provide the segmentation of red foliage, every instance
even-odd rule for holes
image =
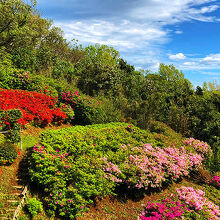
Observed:
[[[17,90],[9,89],[11,90],[4,89],[0,89],[0,109],[4,110],[15,109],[19,109],[21,110],[23,114],[23,118],[22,118],[17,121],[23,125],[24,125],[32,121],[36,121],[34,122],[38,124],[44,126],[52,122],[55,122],[62,123],[65,118],[67,118],[67,116],[64,112],[60,111],[57,107],[55,109],[56,99],[47,95],[38,93],[36,92],[32,92],[21,90]]]

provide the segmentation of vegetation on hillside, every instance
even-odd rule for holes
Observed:
[[[83,214],[94,201],[105,196],[121,196],[119,191],[128,193],[135,197],[140,197],[147,193],[162,190],[187,178],[195,188],[190,187],[188,183],[183,187],[179,186],[170,191],[174,195],[166,194],[169,198],[160,198],[148,203],[138,215],[142,219],[174,219],[182,216],[192,219],[219,219],[220,153],[220,87],[215,83],[206,83],[201,87],[194,88],[190,81],[185,78],[183,72],[170,65],[160,64],[157,74],[146,70],[137,71],[134,66],[127,63],[114,48],[106,45],[91,45],[84,47],[75,40],[67,42],[61,29],[54,26],[52,21],[42,18],[36,8],[36,0],[30,0],[28,4],[22,0],[0,0],[0,109],[1,113],[0,122],[2,130],[11,130],[6,136],[0,136],[0,165],[11,164],[20,153],[14,144],[20,141],[20,136],[16,140],[12,138],[21,128],[27,131],[30,126],[43,128],[47,126],[65,124],[72,127],[42,132],[38,146],[33,146],[38,140],[39,134],[23,136],[24,143],[30,151],[29,160],[29,171],[30,179],[41,193],[41,200],[48,215],[74,219]],[[29,201],[27,208],[33,217],[42,210],[41,203],[34,199]],[[204,192],[200,189],[204,185]],[[0,168],[0,179],[2,173]]]

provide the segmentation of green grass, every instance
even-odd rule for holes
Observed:
[[[22,138],[22,149],[25,150],[32,147],[38,143],[38,136],[23,135]],[[19,148],[21,148],[21,143],[18,144]]]

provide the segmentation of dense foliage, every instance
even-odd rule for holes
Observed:
[[[24,125],[28,123],[33,121],[36,125],[44,126],[52,122],[55,122],[60,123],[67,117],[65,113],[59,110],[59,108],[55,107],[56,101],[56,99],[52,97],[42,94],[34,92],[30,92],[22,90],[12,90],[1,89],[0,92],[0,109],[4,110],[15,109],[19,109],[22,111],[23,117],[17,121],[21,124]]]
[[[92,203],[93,199],[98,196],[114,194],[116,187],[125,186],[129,189],[141,190],[140,192],[157,187],[161,187],[163,183],[169,183],[189,174],[190,171],[198,168],[206,156],[204,152],[196,153],[196,147],[192,146],[186,151],[183,146],[158,148],[157,144],[162,145],[162,141],[157,141],[149,131],[142,130],[130,124],[122,123],[111,123],[109,124],[104,124],[85,126],[78,126],[57,130],[50,130],[42,133],[40,145],[34,147],[30,161],[30,171],[31,179],[43,189],[45,194],[45,200],[48,205],[48,210],[55,211],[61,216],[72,218],[79,215],[87,209],[88,204]],[[209,145],[207,150],[211,151]],[[192,154],[190,148],[194,150]]]
[[[179,218],[183,219],[187,218],[188,219],[220,219],[220,212],[219,207],[205,197],[205,192],[201,190],[197,190],[192,187],[181,187],[176,190],[176,194],[174,196],[173,194],[159,202],[154,203],[150,202],[146,205],[145,210],[141,213],[140,218],[142,220],[150,220],[175,219]]]
[[[19,124],[19,121],[22,117],[22,111],[19,109],[11,109],[7,110],[0,110],[0,124],[2,132],[5,134],[5,139],[8,141],[15,143],[19,142],[21,139],[21,124]],[[5,132],[7,133],[4,133]]]
[[[36,1],[30,1],[29,5],[21,0],[5,0],[0,2],[0,58],[0,87],[8,89],[19,89],[35,91],[44,91],[46,87],[55,95],[61,97],[62,93],[72,92],[74,94],[75,89],[79,89],[80,97],[84,97],[82,93],[104,100],[105,105],[101,109],[102,116],[92,109],[90,105],[86,106],[86,102],[79,101],[75,113],[75,123],[86,124],[97,123],[104,123],[114,121],[120,121],[123,116],[123,121],[129,121],[143,128],[148,128],[151,121],[154,120],[164,122],[176,131],[181,133],[188,137],[192,136],[205,141],[212,145],[215,157],[215,165],[213,169],[218,170],[219,152],[220,114],[220,99],[219,86],[214,83],[205,84],[202,88],[198,87],[194,90],[192,85],[184,76],[183,72],[179,71],[172,65],[167,65],[161,64],[157,73],[153,74],[146,70],[142,71],[136,71],[134,67],[121,58],[119,52],[113,48],[105,45],[90,45],[84,48],[75,41],[69,42],[64,38],[62,30],[56,27],[52,26],[52,22],[41,17],[35,7]],[[97,116],[97,120],[93,120]]]
[[[32,218],[36,216],[38,213],[39,212],[43,211],[43,207],[42,203],[35,198],[31,198],[33,199],[29,199],[27,203],[27,207],[28,211],[32,217]]]
[[[17,157],[19,153],[19,149],[12,143],[8,142],[5,142],[0,144],[0,165],[10,164],[14,162],[14,161]]]

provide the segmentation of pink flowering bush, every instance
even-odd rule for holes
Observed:
[[[70,92],[64,92],[61,94],[60,101],[68,106],[69,104],[74,111],[75,115],[75,122],[78,124],[86,125],[87,124],[92,124],[93,118],[94,117],[96,117],[97,112],[97,108],[96,108],[93,103],[95,101],[88,97],[84,97],[80,96],[77,90],[74,93]]]
[[[185,144],[189,146],[193,146],[198,153],[204,157],[206,157],[211,154],[212,154],[212,151],[210,146],[205,142],[198,140],[197,140],[193,138],[187,138],[184,142]]]
[[[168,197],[158,202],[152,203],[154,202],[149,202],[145,205],[144,210],[137,219],[145,220],[149,220],[180,219],[204,219],[215,220],[220,219],[219,207],[212,202],[205,198],[205,193],[201,190],[197,190],[191,187],[185,187],[181,186],[183,187],[177,189],[177,194],[175,195],[172,194]]]
[[[187,204],[187,205],[190,209],[194,210],[199,213],[199,211],[202,211],[210,217],[209,219],[220,219],[220,214],[219,207],[212,202],[205,198],[205,192],[204,192],[201,190],[197,190],[192,187],[185,187],[181,186],[183,187],[177,189],[178,196],[180,200]]]
[[[220,176],[213,176],[210,182],[210,183],[216,187],[216,188],[220,189]]]
[[[115,164],[107,160],[107,158],[102,158],[105,162],[103,166],[103,170],[105,171],[105,176],[114,181],[118,183],[124,182],[130,187],[143,188],[146,190],[150,187],[161,187],[163,182],[177,179],[183,176],[187,176],[189,174],[190,170],[195,169],[201,165],[203,158],[198,154],[187,153],[183,147],[179,149],[177,148],[166,148],[162,149],[158,147],[153,147],[149,144],[146,144],[141,147],[121,146],[121,151],[127,152],[123,154],[125,155],[128,151],[130,154],[121,160],[119,164]]]
[[[176,201],[176,199],[173,195],[172,197],[163,199],[159,202],[154,203],[152,202],[148,202],[145,207],[143,212],[140,215],[139,219],[144,220],[160,220],[168,219],[166,220],[172,219],[176,219],[179,217],[183,216],[184,212],[189,212],[190,210],[187,206],[187,205],[182,202],[178,201]]]

